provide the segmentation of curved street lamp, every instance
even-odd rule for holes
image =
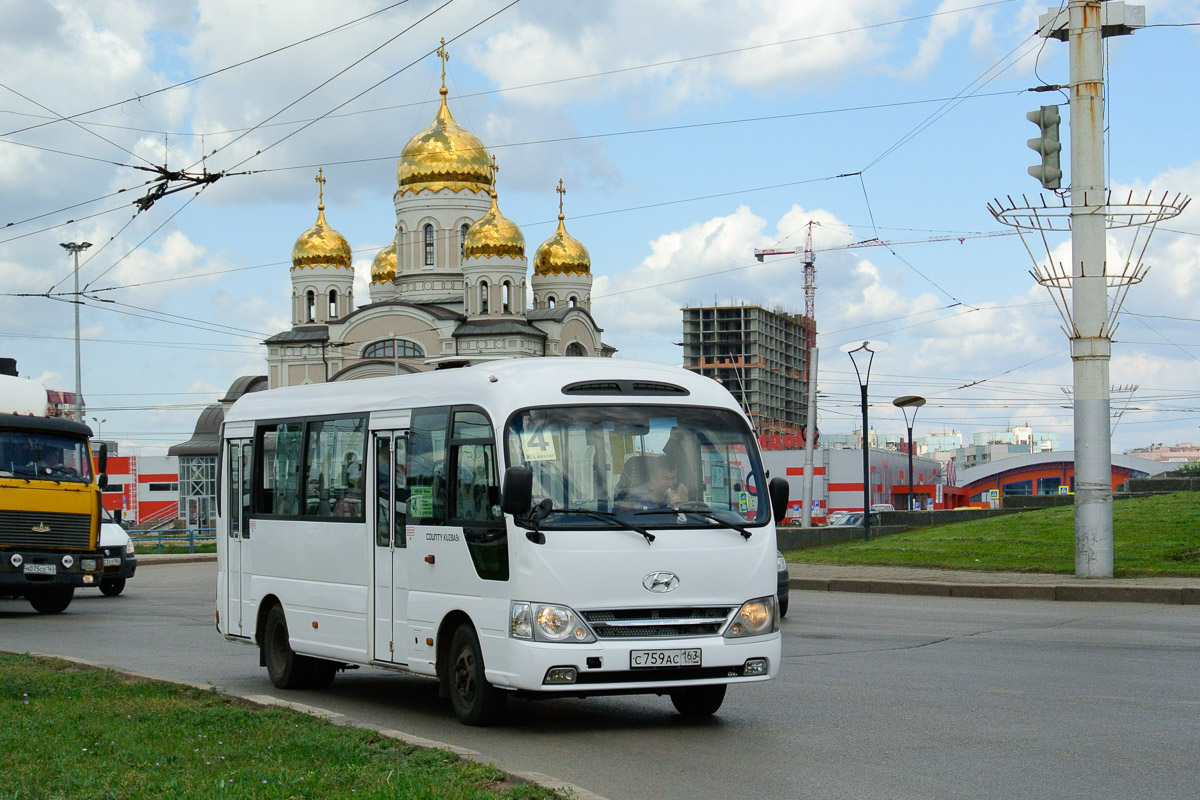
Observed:
[[[844,345],[840,348],[850,356],[856,372],[861,392],[862,432],[864,511],[863,517],[864,533],[864,540],[870,540],[870,484],[868,422],[868,387],[870,371],[875,354],[887,348],[887,343],[876,341],[863,341],[860,346],[853,343]]]
[[[908,510],[914,510],[913,457],[913,426],[919,408],[926,404],[926,399],[920,396],[902,396],[893,400],[893,405],[901,409],[905,417],[908,434],[908,476],[909,480],[908,505]],[[910,407],[913,411],[911,421],[908,414]]]

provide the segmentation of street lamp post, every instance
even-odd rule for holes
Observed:
[[[80,307],[81,303],[79,295],[79,253],[91,247],[91,242],[80,242],[60,243],[60,246],[67,250],[73,257],[74,263],[74,309],[75,359],[75,401],[76,421],[82,422],[81,366],[80,343]]]
[[[926,399],[919,396],[903,396],[893,400],[893,405],[901,409],[905,417],[908,435],[908,476],[909,480],[908,505],[908,510],[914,510],[913,451],[913,427],[918,409],[926,404]],[[911,422],[908,415],[908,408],[913,408]]]
[[[869,541],[871,520],[870,515],[870,464],[868,426],[868,391],[869,377],[874,355],[887,347],[887,343],[879,342],[863,341],[860,346],[844,345],[841,349],[850,356],[856,372],[861,392],[862,432],[864,510],[863,516],[864,539]]]

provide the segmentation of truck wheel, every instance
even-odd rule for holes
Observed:
[[[477,635],[470,625],[464,624],[455,631],[449,649],[448,679],[451,704],[459,721],[468,725],[487,725],[498,721],[503,715],[507,697],[506,693],[493,687],[485,678],[484,663]]]
[[[34,609],[40,613],[49,614],[61,613],[68,607],[73,598],[74,590],[73,586],[31,590],[27,596]]]
[[[302,689],[309,687],[312,670],[310,660],[295,653],[290,646],[288,629],[284,612],[280,605],[274,605],[268,613],[263,636],[260,646],[269,677],[274,686],[281,689]]]
[[[671,700],[677,711],[682,715],[692,717],[709,716],[715,713],[721,706],[726,692],[726,684],[702,686],[676,690],[670,693]]]
[[[101,580],[99,587],[101,592],[106,596],[112,597],[120,595],[125,587],[126,583],[126,578],[122,577],[117,577],[113,578],[105,578]]]

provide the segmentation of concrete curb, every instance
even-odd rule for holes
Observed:
[[[1200,605],[1200,587],[1152,586],[1108,583],[1070,584],[1060,583],[977,583],[885,578],[829,578],[794,577],[789,581],[792,589],[814,591],[879,593],[903,595],[983,598],[988,599],[1023,599],[1080,602],[1127,602],[1181,605]]]

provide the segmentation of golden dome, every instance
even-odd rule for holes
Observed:
[[[435,191],[448,188],[455,192],[463,190],[488,191],[494,187],[495,174],[489,153],[478,138],[455,121],[449,111],[446,100],[447,91],[444,84],[441,89],[441,106],[435,119],[429,128],[410,139],[402,151],[397,168],[398,193],[417,192],[423,189]]]
[[[497,256],[504,257],[525,258],[525,239],[518,226],[502,214],[498,209],[496,192],[491,190],[491,206],[487,213],[472,224],[465,234],[463,249],[464,258]]]
[[[321,187],[319,198],[317,222],[296,240],[292,255],[293,269],[308,267],[334,267],[352,269],[352,252],[347,240],[327,223],[324,215],[323,190],[324,178],[320,169],[316,180]]]
[[[590,274],[590,255],[585,246],[566,231],[564,220],[564,215],[560,213],[558,227],[554,235],[539,246],[534,257],[534,276],[554,274]]]
[[[396,240],[393,239],[390,245],[380,250],[374,259],[371,269],[371,284],[394,282],[397,264]]]

